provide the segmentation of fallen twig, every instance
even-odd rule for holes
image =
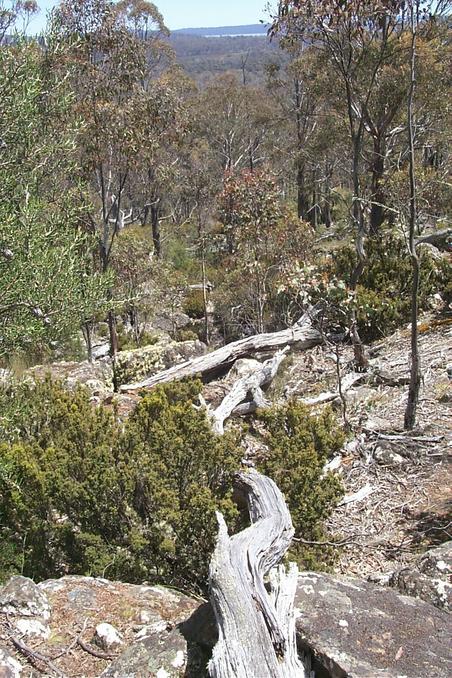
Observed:
[[[53,663],[51,659],[26,645],[23,641],[14,636],[11,632],[7,632],[10,641],[16,649],[35,665],[43,674],[44,672],[36,664],[37,662],[41,662],[45,664],[60,678],[67,678],[67,676]]]
[[[117,655],[113,655],[101,652],[96,650],[89,645],[83,641],[78,636],[77,643],[84,651],[97,658],[110,661],[116,658]]]

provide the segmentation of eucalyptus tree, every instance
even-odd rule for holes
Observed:
[[[206,139],[216,154],[219,173],[247,168],[252,171],[269,157],[266,144],[273,115],[269,99],[265,90],[241,83],[234,74],[226,73],[213,79],[199,95],[197,119],[201,136]]]
[[[288,41],[312,44],[322,50],[336,78],[336,95],[342,98],[346,115],[350,145],[352,188],[353,194],[350,208],[351,220],[356,236],[357,265],[351,275],[350,290],[353,295],[365,265],[365,236],[369,229],[366,217],[366,197],[363,190],[363,158],[367,128],[371,131],[376,139],[381,137],[381,130],[377,129],[371,109],[371,105],[383,70],[394,49],[394,40],[399,35],[400,24],[403,19],[403,2],[364,0],[323,0],[313,3],[308,0],[281,0],[272,30],[283,33]],[[365,367],[366,363],[363,347],[356,328],[356,319],[352,317],[351,330],[355,351],[355,359],[359,367]],[[377,203],[379,198],[379,163],[375,160],[376,181],[373,192],[367,204]],[[379,119],[385,130],[394,114],[392,108]],[[380,208],[373,210],[375,225],[381,219]],[[376,158],[380,156],[381,149],[377,143],[375,147]]]
[[[81,184],[74,185],[67,179],[79,172],[76,149],[83,130],[79,119],[72,117],[72,94],[67,78],[59,76],[52,68],[53,61],[64,58],[66,48],[52,36],[47,36],[43,47],[31,41],[0,47],[1,96],[0,101],[0,281],[0,359],[18,352],[39,354],[39,350],[71,337],[85,321],[104,308],[106,278],[92,270],[90,256],[92,244],[83,227],[88,203]]]
[[[164,67],[168,49],[162,38],[167,32],[161,15],[152,3],[124,0],[116,4],[107,0],[68,0],[61,4],[55,14],[55,21],[61,35],[71,47],[71,64],[77,69],[73,84],[77,95],[74,110],[84,120],[85,125],[80,152],[84,176],[90,183],[93,201],[93,209],[90,214],[91,231],[97,235],[102,271],[109,270],[112,251],[117,234],[125,225],[135,220],[137,207],[132,201],[131,182],[136,173],[144,150],[155,147],[155,103],[149,83]],[[108,316],[110,335],[110,353],[114,358],[118,349],[115,308],[112,289],[109,294],[112,301]]]

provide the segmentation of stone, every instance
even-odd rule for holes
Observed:
[[[187,643],[182,635],[176,628],[168,632],[155,633],[131,645],[101,674],[101,678],[149,678],[149,676],[158,676],[162,678],[178,678],[183,676],[201,678],[202,673],[187,673],[188,663]]]
[[[151,329],[156,329],[171,334],[186,327],[191,323],[191,318],[186,314],[180,311],[170,314],[162,313],[154,316],[151,321],[150,324]]]
[[[417,567],[423,574],[430,576],[444,578],[447,582],[452,574],[452,540],[429,550],[418,558]]]
[[[18,619],[15,623],[15,625],[20,634],[24,636],[36,636],[45,639],[49,638],[50,634],[50,630],[49,626],[45,625],[37,619],[23,619]]]
[[[23,670],[22,666],[4,647],[0,646],[0,678],[20,678]]]
[[[28,617],[33,616],[40,617],[47,621],[50,618],[51,608],[48,598],[31,579],[21,576],[13,576],[7,583],[0,592],[0,610],[11,615],[22,616]]]
[[[447,611],[452,611],[452,586],[450,579],[452,572],[452,540],[428,551],[419,557],[412,566],[400,569],[391,575],[389,584],[401,592],[421,599]]]
[[[108,623],[101,623],[96,626],[95,633],[93,637],[93,643],[106,652],[115,650],[124,643],[122,636],[114,626]]]
[[[103,342],[92,347],[92,355],[94,360],[99,360],[99,359],[108,357],[110,352],[110,346],[109,342]]]
[[[193,341],[175,342],[160,341],[155,344],[129,351],[118,352],[116,364],[116,373],[118,385],[133,383],[139,381],[160,371],[205,353],[207,349],[206,345],[198,340]]]
[[[421,573],[415,569],[405,568],[393,574],[390,580],[390,585],[396,588],[402,593],[421,599],[428,602],[437,607],[448,611],[452,611],[452,585],[442,579],[430,577]]]
[[[57,362],[46,365],[41,365],[30,368],[24,374],[24,379],[33,381],[42,380],[49,374],[53,380],[61,380],[69,389],[73,390],[79,385],[84,385],[88,390],[92,397],[104,398],[113,392],[113,370],[109,361],[103,360],[99,360],[93,363],[88,361],[76,362]]]
[[[380,464],[384,466],[395,467],[399,467],[407,464],[407,460],[399,454],[390,450],[390,449],[378,446],[377,446],[374,452],[374,457],[376,461]]]
[[[425,676],[432,678],[444,678],[452,674],[452,662],[449,651],[452,638],[452,620],[448,614],[423,601],[404,596],[389,588],[381,588],[363,580],[307,572],[300,574],[295,602],[297,615],[296,623],[298,640],[303,651],[312,653],[314,669],[333,678],[418,678]]]

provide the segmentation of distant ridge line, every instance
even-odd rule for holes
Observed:
[[[212,36],[219,36],[223,37],[230,36],[255,35],[260,35],[265,36],[267,33],[268,25],[259,23],[260,24],[256,24],[233,26],[211,27],[184,28],[171,31],[172,34],[181,34],[202,36],[207,37]]]

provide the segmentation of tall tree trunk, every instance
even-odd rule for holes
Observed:
[[[205,248],[203,240],[202,249],[202,257],[201,261],[202,267],[202,277],[203,295],[204,317],[204,340],[207,345],[211,344],[210,343],[209,323],[208,310],[207,283],[206,269],[205,262]]]
[[[83,326],[82,330],[84,338],[86,345],[87,353],[87,357],[89,362],[93,362],[92,341],[92,321],[86,321]]]
[[[303,133],[301,107],[302,96],[300,79],[296,78],[294,82],[294,86],[296,113],[297,150],[297,157],[296,166],[297,172],[296,176],[297,186],[297,203],[298,217],[304,220],[308,220],[309,200],[306,192],[305,177],[305,163],[302,157],[303,149]]]
[[[317,178],[317,167],[314,167],[312,171],[312,186],[311,203],[311,207],[309,213],[309,219],[312,226],[317,231],[318,223],[318,212],[319,208],[318,203]]]
[[[409,164],[410,199],[409,232],[409,251],[411,259],[412,269],[411,312],[411,371],[407,405],[405,411],[404,426],[406,430],[412,430],[415,425],[421,378],[421,368],[418,341],[418,295],[420,276],[420,265],[416,247],[415,237],[417,221],[417,199],[415,169],[414,124],[414,102],[416,82],[416,52],[417,18],[415,14],[418,5],[413,0],[410,4],[411,35],[410,60],[410,87],[408,97],[408,110]]]
[[[382,188],[385,166],[385,147],[383,137],[381,135],[374,137],[373,160],[372,167],[371,190],[371,198],[372,202],[371,207],[369,229],[371,235],[375,236],[378,232],[385,218],[384,202],[385,196]]]
[[[159,198],[158,200],[157,198],[151,206],[151,218],[152,236],[154,249],[154,253],[157,259],[161,259],[161,243],[160,222],[159,220],[160,216]]]
[[[330,163],[326,159],[325,166],[325,176],[324,189],[323,204],[322,217],[326,228],[330,228],[332,223],[331,206],[331,189],[332,167]]]
[[[304,164],[300,159],[297,164],[297,207],[298,217],[306,221],[308,216],[309,204],[308,198],[306,193],[305,178],[305,169]]]
[[[365,252],[364,248],[365,230],[364,219],[361,201],[360,183],[359,176],[359,162],[361,151],[361,134],[359,131],[354,135],[353,144],[353,186],[354,194],[353,199],[352,214],[354,225],[356,229],[356,238],[355,245],[357,256],[357,263],[352,273],[350,287],[351,292],[355,294],[358,282],[363,272],[365,263]],[[363,370],[367,368],[368,363],[364,347],[358,331],[357,323],[356,310],[352,309],[350,333],[354,351],[355,364],[358,370]]]
[[[113,371],[118,349],[118,341],[116,321],[116,317],[114,311],[110,308],[108,312],[107,319],[109,330],[109,337],[110,355],[113,361]],[[102,270],[105,274],[109,268],[108,231],[104,227],[104,234],[100,249],[100,253],[102,265]],[[112,300],[113,296],[111,288],[107,290],[106,298],[108,303]]]
[[[150,207],[149,203],[144,206],[143,212],[141,218],[141,225],[144,226],[147,224],[149,215]]]
[[[110,355],[115,361],[118,350],[118,341],[117,330],[116,317],[114,311],[110,310],[108,313],[109,338],[110,342]]]

